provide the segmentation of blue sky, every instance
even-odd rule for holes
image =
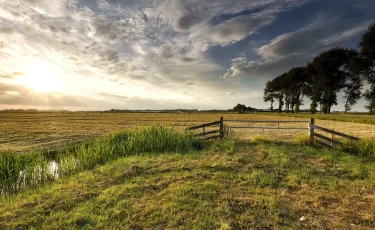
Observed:
[[[321,52],[336,47],[357,48],[357,44],[369,25],[375,22],[375,1],[371,0],[179,0],[15,0],[0,0],[0,109],[23,108],[82,110],[123,109],[171,109],[175,108],[228,109],[239,103],[258,108],[268,108],[262,99],[264,86],[267,81],[294,67],[303,66]],[[360,101],[353,110],[364,111],[364,101]],[[340,102],[333,110],[343,110],[342,95],[339,94]]]

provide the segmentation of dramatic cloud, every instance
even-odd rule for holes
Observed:
[[[372,13],[375,5],[369,0],[361,0],[354,2],[347,0],[334,0],[327,2],[315,0],[204,0],[47,0],[0,0],[0,108],[29,107],[45,108],[96,109],[125,108],[129,109],[164,108],[229,108],[238,103],[245,103],[253,106],[264,107],[262,100],[262,89],[267,80],[294,66],[304,65],[322,50],[337,46],[352,46],[358,42],[358,38],[375,18]]]

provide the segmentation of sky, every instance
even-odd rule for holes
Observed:
[[[126,109],[228,109],[239,103],[258,108],[268,108],[269,104],[263,103],[263,90],[266,82],[294,67],[305,65],[321,52],[335,47],[358,48],[358,43],[370,24],[375,22],[375,0],[11,0],[0,0],[0,109],[26,109],[89,110]],[[332,110],[344,110],[343,94],[339,92],[339,105]],[[352,110],[365,111],[362,99]],[[308,108],[309,101],[305,100],[304,108]]]

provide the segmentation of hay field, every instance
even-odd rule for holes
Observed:
[[[68,142],[81,141],[93,137],[103,136],[114,130],[127,129],[132,129],[138,126],[146,126],[156,124],[166,124],[175,127],[180,130],[186,127],[197,125],[207,122],[216,121],[222,116],[227,120],[308,120],[305,118],[299,118],[283,117],[270,115],[218,113],[111,113],[89,112],[0,112],[0,152],[11,151],[21,152],[37,148],[47,148],[51,149],[58,148]],[[359,137],[375,137],[375,125],[325,120],[316,120],[315,124],[331,129]],[[236,136],[241,139],[247,139],[257,134],[262,134],[270,138],[292,139],[297,135],[307,133],[307,131],[301,130],[267,130],[263,133],[261,129],[256,130],[252,129],[233,129]],[[307,121],[306,123],[286,124],[281,124],[280,127],[307,127]],[[275,122],[271,124],[261,123],[255,126],[276,126]],[[237,123],[230,123],[226,122],[225,125],[241,125]]]

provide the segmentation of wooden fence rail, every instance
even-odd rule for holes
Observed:
[[[263,131],[266,129],[272,129],[308,130],[311,142],[317,141],[322,144],[330,147],[334,147],[334,145],[343,145],[343,143],[338,140],[334,140],[334,136],[337,136],[356,141],[360,140],[359,138],[332,130],[319,126],[315,125],[313,117],[310,121],[298,120],[235,120],[225,120],[225,122],[229,122],[248,123],[248,126],[225,126],[225,128],[232,129],[230,128],[253,129],[263,129]],[[219,121],[217,121],[200,125],[187,128],[189,130],[193,130],[202,129],[201,133],[196,134],[197,137],[202,137],[207,140],[218,139],[224,139],[224,120],[222,116]],[[284,127],[280,127],[280,123],[305,123],[308,122],[308,128]],[[251,126],[251,123],[277,123],[277,126],[274,127],[270,126]],[[319,130],[331,134],[331,137],[328,137],[315,132],[315,130]],[[215,130],[210,130],[206,131],[206,127],[212,127],[214,126],[219,126],[219,129]],[[322,140],[327,141],[330,145],[322,141]]]
[[[189,129],[187,130],[196,130],[202,128],[204,132],[196,134],[196,136],[201,137],[205,137],[203,138],[207,140],[218,139],[223,139],[224,137],[224,130],[223,117],[221,117],[219,121],[217,121],[200,125],[187,128]],[[218,130],[214,130],[206,131],[205,128],[208,127],[216,126],[219,125],[219,129]],[[218,133],[220,135],[216,135],[212,136],[212,134],[216,134]]]
[[[332,130],[322,127],[315,125],[315,120],[312,118],[310,121],[308,126],[310,139],[312,142],[317,141],[317,142],[330,147],[334,147],[334,145],[343,145],[343,143],[339,141],[334,139],[334,135],[339,136],[347,139],[357,141],[361,139],[347,134],[342,133]],[[331,138],[320,134],[319,133],[315,133],[315,129],[318,130],[331,134]],[[320,140],[321,139],[326,141],[330,143],[330,145]],[[320,139],[316,139],[317,138],[318,138]]]
[[[307,123],[310,121],[302,120],[223,120],[226,122],[249,123],[248,124],[247,126],[226,126],[226,128],[233,129],[231,128],[248,129],[263,129],[263,133],[266,129],[274,130],[272,129],[287,130],[307,130],[307,128],[289,127],[280,127],[280,123]],[[275,123],[278,125],[274,127],[270,126],[254,126],[250,125],[253,123]]]

